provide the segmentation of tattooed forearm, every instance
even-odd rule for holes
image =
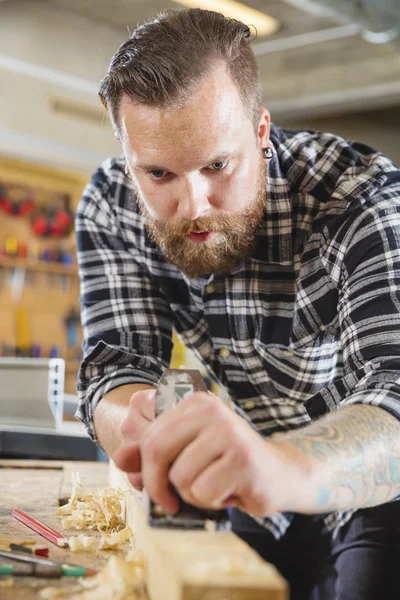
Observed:
[[[380,408],[366,405],[353,405],[334,412],[305,428],[284,435],[285,440],[300,449],[316,466],[315,471],[317,475],[309,490],[314,495],[314,499],[308,498],[311,503],[309,512],[324,512],[377,505],[388,501],[400,494],[400,423],[386,411]]]

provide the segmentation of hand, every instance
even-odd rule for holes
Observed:
[[[264,516],[277,510],[275,495],[276,478],[281,476],[281,459],[272,442],[268,442],[213,394],[198,392],[183,399],[174,410],[162,414],[145,430],[139,441],[125,445],[115,457],[117,466],[127,472],[131,483],[142,471],[144,485],[151,499],[172,514],[178,510],[178,499],[171,487],[171,483],[185,501],[198,507],[216,509],[228,506],[236,506],[254,515]]]
[[[140,442],[145,433],[150,426],[155,417],[155,389],[150,390],[141,390],[134,393],[131,397],[129,403],[128,412],[121,424],[120,430],[122,435],[123,446],[136,442]],[[129,477],[130,481],[135,488],[139,489],[143,489],[143,482],[141,472],[136,472]]]

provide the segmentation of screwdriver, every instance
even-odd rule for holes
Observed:
[[[23,553],[2,550],[0,553],[0,557],[3,557],[20,562],[29,563],[28,565],[0,565],[0,575],[22,575],[42,577],[56,578],[64,576],[73,576],[77,577],[92,576],[96,574],[95,570],[75,565],[71,565],[60,562],[34,556]]]
[[[72,567],[64,565],[49,565],[31,563],[27,565],[18,564],[13,566],[9,565],[0,565],[0,576],[12,575],[15,576],[27,576],[49,578],[59,578],[65,576],[70,576],[79,577],[87,575],[87,569],[80,567]]]

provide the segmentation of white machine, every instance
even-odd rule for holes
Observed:
[[[65,360],[58,358],[50,359],[16,358],[0,357],[0,425],[22,426],[58,429],[62,425],[63,410]]]
[[[99,451],[90,439],[82,422],[63,421],[65,360],[61,359],[44,359],[0,357],[0,458],[19,458],[73,460],[99,460]]]

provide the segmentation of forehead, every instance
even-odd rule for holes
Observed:
[[[154,160],[175,152],[191,155],[213,153],[218,146],[236,145],[246,131],[252,129],[252,125],[244,110],[242,101],[238,89],[232,80],[224,65],[217,65],[201,81],[197,89],[185,104],[175,110],[148,106],[131,102],[126,96],[122,98],[120,109],[120,120],[122,132],[122,142],[133,160],[141,161]]]

